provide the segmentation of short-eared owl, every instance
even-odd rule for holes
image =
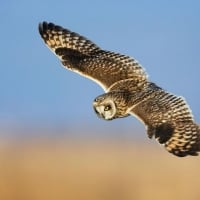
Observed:
[[[200,127],[195,123],[190,109],[186,102],[182,97],[176,96],[164,90],[148,80],[147,74],[140,64],[134,59],[121,54],[103,50],[95,44],[86,38],[74,32],[51,23],[44,22],[39,25],[39,31],[41,36],[46,44],[60,59],[64,67],[80,74],[96,82],[107,92],[97,97],[96,97],[93,103],[94,110],[99,117],[108,120],[124,117],[131,115],[135,116],[143,122],[146,127],[149,138],[155,137],[167,150],[177,156],[197,155],[200,150]]]

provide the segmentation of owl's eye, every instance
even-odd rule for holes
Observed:
[[[104,111],[109,111],[111,109],[111,105],[106,105],[104,109]]]

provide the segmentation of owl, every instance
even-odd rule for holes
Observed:
[[[94,43],[83,36],[57,25],[51,23],[43,22],[39,24],[39,33],[46,44],[59,58],[66,69],[73,71],[94,81],[102,87],[105,92],[94,99],[93,106],[94,110],[98,117],[107,120],[112,120],[118,118],[123,118],[131,115],[136,117],[145,125],[147,132],[149,138],[155,138],[158,142],[164,146],[167,151],[177,156],[182,157],[190,155],[196,156],[200,150],[200,126],[195,123],[191,110],[183,97],[177,96],[166,91],[148,79],[148,76],[143,67],[134,59],[128,56],[117,53],[111,51],[107,51],[102,49]]]

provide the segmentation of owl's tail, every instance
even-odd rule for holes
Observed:
[[[157,128],[156,133],[155,131],[155,136],[159,142],[165,146],[166,150],[173,154],[177,156],[182,157],[189,155],[196,156],[200,150],[200,129],[199,125],[198,125],[192,121],[187,121],[183,122],[179,122],[174,125],[167,124],[164,124]]]

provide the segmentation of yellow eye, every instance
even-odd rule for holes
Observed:
[[[111,105],[106,105],[104,109],[104,111],[109,111],[111,109]]]

